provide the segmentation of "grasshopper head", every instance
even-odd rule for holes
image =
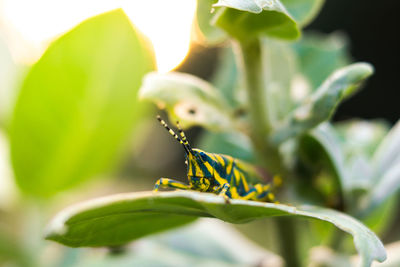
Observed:
[[[193,187],[197,188],[203,191],[207,190],[213,176],[213,170],[210,164],[211,161],[207,153],[199,149],[192,149],[183,131],[180,127],[177,121],[177,125],[179,132],[179,136],[171,129],[169,127],[164,120],[162,120],[159,115],[157,118],[160,122],[168,131],[183,147],[185,151],[185,163],[187,166],[187,172],[188,178],[191,183]]]
[[[186,155],[186,159],[185,163],[187,164],[187,175],[192,187],[200,191],[207,191],[212,183],[214,183],[213,172],[213,168],[210,164],[209,157],[207,153],[199,149],[191,149]]]
[[[189,177],[208,178],[210,178],[209,179],[213,177],[213,168],[210,162],[212,162],[209,157],[207,152],[194,148],[196,149],[191,149],[191,150],[186,156],[187,168],[187,172]]]

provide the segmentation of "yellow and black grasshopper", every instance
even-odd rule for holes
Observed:
[[[238,199],[274,202],[275,197],[271,190],[282,182],[279,176],[275,176],[272,183],[262,183],[264,177],[256,167],[227,155],[210,153],[191,147],[183,131],[177,121],[177,126],[180,136],[175,133],[159,115],[157,118],[160,122],[169,132],[178,141],[182,144],[185,151],[185,162],[187,166],[187,173],[189,185],[167,178],[161,178],[155,183],[154,191],[157,191],[161,187],[173,188],[187,190],[189,189],[204,192],[210,192],[223,196],[227,201],[229,198]]]

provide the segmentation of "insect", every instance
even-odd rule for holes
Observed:
[[[231,199],[237,199],[261,201],[276,202],[272,189],[281,184],[281,178],[276,175],[271,183],[263,183],[264,177],[255,166],[234,158],[228,155],[209,153],[196,148],[191,147],[183,131],[177,121],[177,127],[180,135],[178,136],[159,115],[157,118],[160,122],[177,141],[183,146],[185,153],[185,163],[187,166],[187,176],[189,184],[182,183],[182,182],[167,178],[160,178],[156,183],[153,191],[158,191],[160,187],[187,190],[194,190],[202,192],[210,192],[224,197],[227,202]]]

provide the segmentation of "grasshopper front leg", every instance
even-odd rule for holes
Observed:
[[[172,188],[186,190],[191,189],[191,187],[190,186],[183,183],[182,182],[167,178],[160,178],[156,183],[154,187],[153,192],[157,192],[161,186],[161,188]]]
[[[224,197],[226,203],[230,203],[229,198],[227,195],[227,193],[230,187],[230,184],[229,183],[225,183],[224,185],[223,183],[217,191],[219,191],[218,195]]]

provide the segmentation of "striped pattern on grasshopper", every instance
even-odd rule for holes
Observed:
[[[157,115],[158,120],[179,143],[183,146],[185,153],[185,163],[187,166],[187,177],[190,184],[185,184],[179,181],[167,178],[161,178],[155,183],[154,191],[158,191],[160,187],[187,190],[194,190],[202,192],[208,192],[223,196],[228,203],[230,199],[237,199],[261,201],[276,202],[272,190],[281,184],[281,178],[275,175],[271,183],[263,183],[265,175],[262,174],[259,169],[252,165],[227,155],[206,152],[196,148],[191,147],[183,131],[177,121],[177,127],[180,135],[179,136],[167,125],[168,124]]]

